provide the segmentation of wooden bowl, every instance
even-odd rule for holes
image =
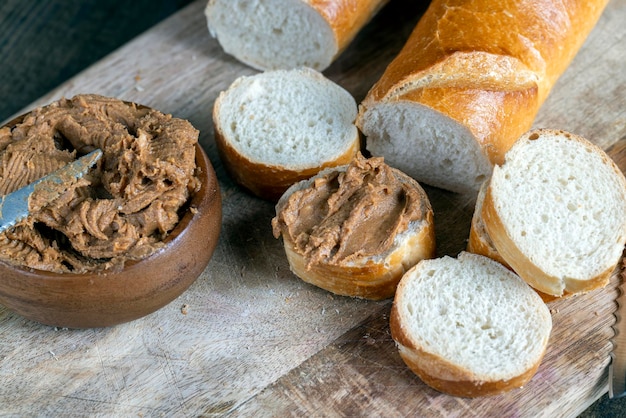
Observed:
[[[164,241],[164,247],[145,259],[128,263],[119,271],[78,274],[50,272],[11,265],[0,260],[0,304],[28,319],[52,326],[74,328],[104,327],[126,322],[142,317],[155,311],[169,303],[184,292],[205,269],[217,244],[221,226],[222,208],[219,186],[213,167],[200,145],[196,145],[196,162],[201,171],[200,176],[202,185],[200,190],[192,196],[189,206],[195,210],[188,210]]]

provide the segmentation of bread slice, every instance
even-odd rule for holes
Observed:
[[[319,72],[304,67],[299,69],[270,71],[236,79],[226,91],[221,92],[214,104],[213,118],[217,148],[226,169],[236,182],[256,195],[269,200],[277,200],[291,184],[314,175],[321,169],[349,163],[360,149],[360,135],[354,124],[357,109],[355,100],[346,90],[326,78]]]
[[[471,253],[486,256],[498,262],[507,268],[513,270],[498,252],[489,235],[482,217],[482,208],[486,191],[490,181],[485,181],[481,187],[476,200],[475,207],[471,223],[469,237],[466,250]],[[550,295],[535,289],[545,303],[571,296],[573,294],[565,290],[561,296]]]
[[[298,197],[297,216],[306,216],[311,219],[317,219],[302,233],[292,240],[282,219],[286,216],[282,213],[293,194],[315,187],[317,180],[331,173],[338,174],[339,182],[338,188],[345,186],[345,181],[340,176],[348,170],[350,166],[342,166],[322,171],[311,179],[299,182],[286,191],[276,205],[276,218],[272,221],[275,237],[282,237],[286,255],[293,273],[306,282],[339,295],[378,300],[392,297],[403,274],[421,260],[435,256],[435,236],[433,212],[427,195],[417,182],[397,169],[390,168],[392,174],[416,196],[415,201],[411,198],[406,205],[411,205],[420,216],[407,224],[405,229],[398,229],[390,245],[383,251],[372,254],[364,254],[358,246],[346,257],[347,262],[338,263],[332,260],[332,256],[337,247],[333,248],[328,256],[317,262],[311,263],[302,250],[303,244],[295,241],[301,241],[303,236],[310,241],[316,239],[308,237],[323,223],[332,216],[341,220],[340,229],[355,229],[359,227],[350,221],[353,216],[363,216],[370,224],[375,222],[368,212],[367,205],[355,206],[359,208],[348,214],[324,213],[327,217],[323,218],[316,212],[311,213],[309,208],[312,204],[310,199]],[[382,241],[388,239],[385,229],[372,231]],[[345,245],[347,240],[343,236],[338,246]],[[335,199],[338,193],[334,192],[328,200]],[[354,192],[351,196],[354,202],[358,192]],[[360,155],[352,164],[359,164]],[[321,211],[327,210],[323,203]]]
[[[224,51],[251,67],[261,70],[288,69],[305,66],[321,71],[327,68],[349,44],[359,31],[389,0],[323,0],[210,0],[206,6],[205,13],[210,34],[217,38]]]
[[[486,192],[481,213],[486,230],[497,251],[512,269],[534,288],[549,295],[559,296],[589,291],[605,285],[620,259],[626,242],[626,180],[622,172],[604,151],[582,137],[560,130],[538,129],[523,134],[507,154],[503,164],[495,167]]]
[[[403,47],[361,103],[357,124],[365,136],[367,149],[373,156],[384,156],[387,162],[422,183],[460,193],[476,194],[482,182],[489,176],[493,164],[501,163],[506,152],[520,135],[529,130],[538,111],[556,81],[565,70],[598,20],[608,0],[578,0],[566,3],[542,0],[522,4],[484,0],[459,3],[449,0],[433,0]]]
[[[428,385],[439,391],[456,396],[471,397],[492,395],[523,386],[535,374],[547,348],[552,327],[550,312],[539,296],[516,275],[498,263],[486,257],[463,252],[456,258],[446,257],[422,261],[406,273],[398,286],[391,311],[390,322],[391,333],[398,346],[400,356],[410,369]]]

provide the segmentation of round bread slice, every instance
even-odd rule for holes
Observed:
[[[448,257],[422,261],[405,274],[398,286],[390,317],[391,334],[397,344],[401,358],[426,384],[439,391],[456,396],[471,397],[494,395],[522,386],[532,378],[541,362],[547,347],[552,327],[550,312],[539,296],[518,276],[500,264],[484,256],[463,252],[456,258]]]
[[[336,294],[373,300],[379,300],[392,297],[403,274],[421,260],[435,256],[435,238],[433,213],[428,197],[422,188],[415,180],[396,169],[386,166],[392,174],[409,191],[399,198],[401,204],[406,206],[406,213],[415,214],[404,218],[408,221],[404,227],[393,228],[392,234],[385,226],[395,222],[390,212],[384,211],[385,220],[372,214],[375,203],[360,195],[359,190],[374,188],[369,183],[350,190],[347,195],[336,191],[351,188],[345,174],[352,167],[382,160],[382,158],[366,160],[359,155],[350,165],[324,170],[312,178],[296,184],[286,191],[276,206],[276,217],[272,222],[275,238],[282,237],[287,259],[294,274],[304,281]],[[316,202],[304,193],[318,186],[325,177],[330,175],[333,192],[330,197]],[[294,217],[307,220],[308,226],[292,234],[289,230],[294,228],[288,220]],[[364,227],[369,231],[371,239],[360,239],[366,235],[346,235]],[[314,256],[304,250],[311,243],[315,247],[312,252],[320,251],[322,255],[311,261]],[[373,251],[367,242],[376,241],[387,242]],[[328,208],[328,201],[338,201],[337,210]],[[330,248],[323,246],[330,241]],[[328,228],[329,221],[334,225]],[[350,211],[342,211],[348,207]]]
[[[621,257],[626,241],[626,178],[604,151],[582,137],[559,130],[540,129],[530,131],[522,136],[507,153],[503,164],[495,167],[482,207],[482,216],[487,232],[499,254],[513,270],[534,288],[549,295],[561,296],[565,293],[577,294],[605,286]]]
[[[237,183],[259,197],[275,201],[294,183],[312,176],[325,167],[332,167],[349,163],[360,149],[360,135],[354,123],[357,110],[355,99],[344,89],[326,78],[319,72],[304,67],[292,70],[276,70],[238,78],[216,98],[213,110],[213,118],[217,148],[227,171]]]

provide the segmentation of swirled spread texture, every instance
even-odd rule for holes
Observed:
[[[344,171],[334,170],[314,179],[308,187],[296,191],[290,195],[287,201],[272,222],[275,238],[285,234],[295,246],[295,250],[307,259],[307,266],[322,263],[341,266],[346,265],[362,257],[373,257],[383,254],[393,246],[395,237],[408,229],[409,223],[423,218],[425,211],[422,197],[415,187],[400,180],[391,167],[385,164],[382,157],[366,159],[359,155]]]
[[[0,259],[10,263],[42,270],[79,273],[122,268],[126,261],[147,257],[163,246],[163,240],[177,224],[191,195],[200,189],[200,181],[196,175],[195,146],[198,140],[198,131],[187,121],[144,107],[97,95],[78,95],[71,99],[63,99],[32,111],[17,125],[0,128],[0,195],[4,195],[23,187],[97,148],[103,151],[102,159],[80,180],[70,183],[60,197],[50,202],[29,206],[36,209],[27,219],[0,235]]]

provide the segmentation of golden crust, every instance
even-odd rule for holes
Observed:
[[[294,244],[283,235],[284,246],[291,270],[302,280],[338,295],[362,298],[373,300],[382,300],[392,297],[395,293],[398,284],[405,272],[420,260],[434,257],[435,241],[432,212],[428,212],[425,226],[408,240],[405,244],[397,248],[387,257],[383,260],[377,260],[369,259],[357,265],[351,266],[336,266],[328,264],[317,264],[308,269],[306,267],[306,261],[303,256],[294,250]]]
[[[489,237],[483,234],[485,231],[477,225],[479,221],[475,219],[477,216],[472,219],[467,247],[467,251],[476,254],[486,256],[508,268],[511,269],[506,262],[500,255],[488,239]]]
[[[388,67],[383,75],[370,92],[373,100],[381,100],[410,80],[433,76],[432,67],[441,72],[440,65],[459,51],[490,54],[507,61],[501,68],[514,67],[514,73],[525,68],[528,72],[536,74],[536,83],[539,89],[539,105],[544,101],[552,85],[569,64],[601,15],[609,0],[577,0],[566,4],[545,0],[541,0],[526,4],[511,0],[494,2],[489,0],[469,1],[435,0],[429,7],[418,23],[401,51]],[[464,82],[455,77],[458,85],[464,84],[470,86],[483,79],[487,68],[477,64],[464,73]],[[435,73],[437,77],[447,78],[455,75],[450,73],[442,75]],[[515,88],[506,82],[503,87],[507,89]],[[470,56],[468,64],[477,59]]]
[[[439,357],[420,350],[413,351],[399,344],[399,353],[406,365],[426,384],[436,390],[450,395],[469,398],[476,397],[497,395],[524,386],[535,374],[541,362],[540,360],[524,373],[509,380],[487,381],[482,381],[472,378],[471,374],[465,378],[455,378],[449,379],[437,377],[439,373],[454,375],[468,373],[463,370]]]
[[[321,162],[319,166],[298,170],[292,170],[281,166],[269,165],[253,161],[242,155],[227,142],[216,124],[215,131],[215,137],[218,153],[226,170],[236,183],[258,197],[271,201],[277,201],[284,192],[293,184],[301,180],[307,179],[313,176],[323,169],[347,164],[355,157],[360,148],[360,139],[357,135],[345,153],[333,160]]]
[[[545,0],[529,3],[510,1],[472,1],[435,0],[420,20],[401,51],[392,62],[361,104],[356,124],[362,128],[367,109],[379,103],[407,100],[431,107],[468,128],[480,144],[492,163],[500,163],[505,153],[519,136],[530,128],[538,111],[557,79],[565,70],[598,20],[608,0],[577,0],[566,4]]]

